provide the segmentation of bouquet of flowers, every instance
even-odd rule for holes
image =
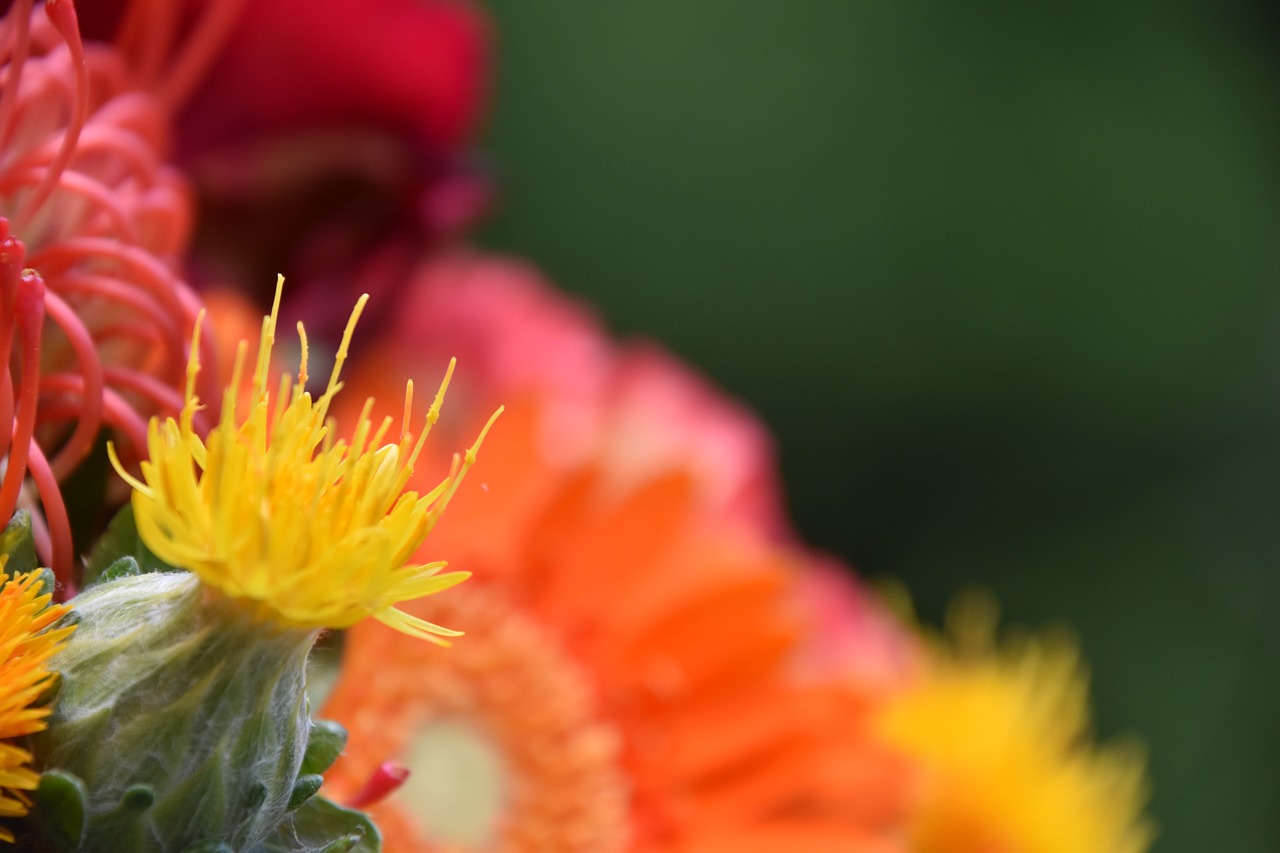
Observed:
[[[995,603],[980,593],[961,598],[940,636],[916,626],[902,592],[870,592],[847,567],[804,546],[788,528],[766,432],[754,418],[656,345],[613,342],[594,315],[521,261],[483,255],[462,241],[495,194],[468,150],[487,87],[489,25],[466,0],[102,2],[16,0],[0,22],[0,461],[0,844],[31,851],[283,851],[1145,850],[1143,759],[1131,745],[1093,746],[1083,666],[1071,637],[1059,631],[999,638]]]

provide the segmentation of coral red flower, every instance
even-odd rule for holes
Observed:
[[[796,658],[801,627],[793,608],[793,582],[803,558],[761,527],[771,500],[753,498],[769,480],[767,445],[754,423],[665,356],[614,350],[582,310],[557,297],[526,266],[459,255],[425,267],[375,361],[355,366],[351,383],[366,394],[433,370],[464,341],[452,402],[478,418],[501,396],[508,411],[488,440],[480,487],[456,498],[451,528],[435,549],[475,573],[476,587],[446,606],[468,608],[450,617],[469,632],[446,654],[421,653],[373,627],[349,632],[342,677],[323,712],[349,727],[352,741],[328,782],[335,796],[350,797],[387,758],[406,763],[419,775],[375,810],[391,849],[721,850],[726,849],[886,849],[879,832],[895,815],[900,767],[891,755],[870,745],[867,719],[851,703],[804,676]],[[860,766],[833,767],[828,756],[833,744],[862,738],[869,744]],[[426,603],[417,615],[445,617]]]
[[[7,374],[0,392],[1,449],[11,453],[0,497],[0,518],[7,519],[19,501],[22,476],[29,469],[45,511],[36,544],[65,584],[73,557],[69,526],[56,483],[67,477],[90,450],[101,428],[114,428],[130,458],[145,445],[145,416],[156,411],[176,412],[181,406],[182,366],[198,303],[175,269],[187,242],[191,213],[186,184],[164,161],[169,124],[155,98],[142,88],[115,47],[80,40],[75,9],[68,0],[51,0],[35,10],[30,0],[19,0],[0,21],[5,36],[0,77],[0,267],[6,309],[2,351],[7,356],[17,323],[24,361],[16,374],[6,356]],[[44,322],[35,322],[30,295],[40,290]]]

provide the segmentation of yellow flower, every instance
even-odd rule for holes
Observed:
[[[1087,684],[1078,651],[1072,639],[1060,634],[1029,635],[995,648],[996,606],[990,598],[972,597],[960,601],[949,616],[950,644],[937,643],[921,677],[888,703],[882,719],[884,737],[916,761],[919,771],[919,796],[908,825],[911,848],[922,853],[1081,853],[1136,853],[1148,847],[1153,829],[1140,817],[1146,794],[1142,755],[1132,744],[1098,749],[1090,743]]]
[[[199,405],[193,389],[199,369],[197,344],[192,346],[184,407],[178,420],[153,418],[148,429],[149,460],[142,463],[143,483],[125,473],[113,453],[113,465],[135,489],[132,500],[140,538],[159,558],[190,571],[228,596],[259,603],[270,617],[292,627],[347,628],[369,615],[406,634],[439,642],[458,633],[404,613],[392,605],[438,592],[467,579],[468,572],[441,573],[446,563],[406,564],[428,535],[476,457],[477,450],[499,409],[464,456],[455,456],[449,475],[426,495],[404,490],[431,426],[435,423],[453,368],[451,364],[417,439],[407,429],[413,383],[406,388],[405,417],[397,444],[380,444],[392,425],[389,417],[375,427],[368,415],[374,401],[368,401],[349,440],[336,440],[328,407],[342,386],[339,377],[354,328],[368,296],[362,296],[351,315],[325,391],[315,401],[306,389],[307,340],[299,323],[302,354],[298,377],[282,376],[274,401],[267,388],[283,277],[279,278],[273,311],[263,322],[248,412],[240,419],[237,412],[246,347],[238,348],[231,382],[224,394],[220,420],[203,441],[192,426]]]
[[[27,813],[31,802],[24,792],[34,790],[40,776],[31,767],[32,755],[11,740],[45,729],[49,708],[35,705],[36,701],[48,687],[55,674],[47,667],[48,660],[61,646],[75,626],[45,630],[65,614],[67,606],[50,604],[51,595],[41,593],[41,574],[34,571],[14,578],[6,572],[7,555],[0,555],[0,709],[0,818],[20,817]],[[0,827],[0,840],[14,842],[14,835]]]

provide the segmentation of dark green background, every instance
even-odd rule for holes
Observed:
[[[847,556],[869,575],[904,578],[931,619],[959,587],[976,580],[995,589],[1013,623],[1069,619],[1092,657],[1100,733],[1139,732],[1149,745],[1161,851],[1280,850],[1280,633],[1273,622],[1280,581],[1280,108],[1276,58],[1280,29],[1259,4],[1085,2],[1068,9],[1014,2],[743,0],[504,0],[492,3],[500,38],[498,96],[486,147],[502,173],[506,205],[481,242],[533,258],[567,289],[593,299],[618,332],[657,337],[755,406],[775,430],[795,523],[812,542]]]

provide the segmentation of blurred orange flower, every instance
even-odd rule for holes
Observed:
[[[455,498],[449,525],[433,534],[433,553],[475,573],[475,581],[444,598],[406,605],[413,614],[468,631],[447,653],[407,640],[372,622],[348,632],[341,677],[322,712],[350,728],[350,748],[326,781],[331,796],[361,803],[387,759],[412,767],[408,784],[371,809],[393,850],[887,850],[988,851],[1092,849],[1136,853],[1149,845],[1142,760],[1131,749],[1095,749],[1088,736],[1086,688],[1075,646],[1051,635],[996,644],[993,607],[959,606],[946,641],[915,637],[845,567],[797,548],[785,535],[767,437],[753,419],[655,347],[612,347],[589,311],[557,294],[523,263],[456,253],[422,267],[389,330],[351,373],[353,405],[367,395],[394,401],[405,378],[428,381],[456,352],[461,358],[449,401],[462,422],[440,422],[463,438],[476,430],[500,399],[509,404],[470,486]],[[428,482],[449,464],[437,458],[414,476]]]
[[[349,631],[340,678],[322,713],[349,727],[352,740],[327,782],[333,796],[351,799],[387,758],[409,763],[415,776],[374,811],[392,850],[463,849],[649,850],[890,849],[881,831],[898,814],[900,766],[870,739],[870,702],[837,693],[807,676],[798,658],[802,625],[793,582],[806,557],[779,541],[767,440],[755,422],[669,358],[609,347],[591,317],[550,290],[527,267],[504,261],[457,255],[425,266],[373,359],[354,366],[351,385],[379,399],[409,378],[430,376],[455,351],[461,360],[450,402],[470,412],[463,431],[501,399],[508,411],[489,439],[477,479],[455,499],[448,531],[432,550],[475,573],[474,587],[446,602],[423,602],[414,614],[460,625],[469,632],[450,651],[436,654],[370,625]],[[832,762],[835,743],[848,743],[860,762]]]

